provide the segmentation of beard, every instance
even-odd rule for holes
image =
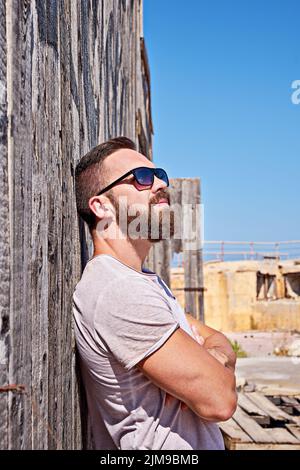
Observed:
[[[111,201],[114,207],[116,215],[116,221],[122,233],[127,237],[131,239],[146,239],[154,243],[156,243],[164,239],[171,239],[174,235],[175,226],[174,219],[174,212],[169,205],[164,205],[161,207],[155,205],[163,198],[170,202],[169,194],[165,191],[161,189],[155,196],[152,201],[147,204],[149,205],[134,204],[129,207],[124,201],[120,201],[113,195],[115,194],[109,192],[107,196]]]

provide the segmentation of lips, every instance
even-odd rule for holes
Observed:
[[[162,200],[161,198],[157,204],[169,204],[168,200],[166,198],[162,198]]]

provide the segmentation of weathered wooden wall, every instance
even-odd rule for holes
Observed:
[[[126,135],[139,143],[139,148],[151,158],[151,125],[149,72],[142,32],[141,0],[0,0],[0,246],[0,449],[72,449],[87,446],[86,426],[81,422],[75,366],[74,341],[72,331],[71,297],[88,254],[85,228],[81,224],[79,234],[74,191],[74,168],[80,156],[102,141],[117,135]]]

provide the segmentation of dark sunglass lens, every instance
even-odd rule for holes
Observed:
[[[153,172],[151,168],[143,168],[135,170],[134,175],[137,181],[140,185],[149,186],[153,184]]]
[[[164,181],[167,185],[168,187],[169,185],[169,181],[166,171],[162,169],[156,169],[155,172],[156,176],[160,179]]]

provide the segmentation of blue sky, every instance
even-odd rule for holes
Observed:
[[[300,239],[299,187],[300,183],[300,106],[291,102],[291,82],[300,79],[300,0],[216,0],[212,2],[208,0],[144,0],[144,33],[149,59],[151,75],[152,109],[154,125],[154,163],[167,169],[171,177],[200,177],[205,220],[204,229],[205,240],[270,241]]]

